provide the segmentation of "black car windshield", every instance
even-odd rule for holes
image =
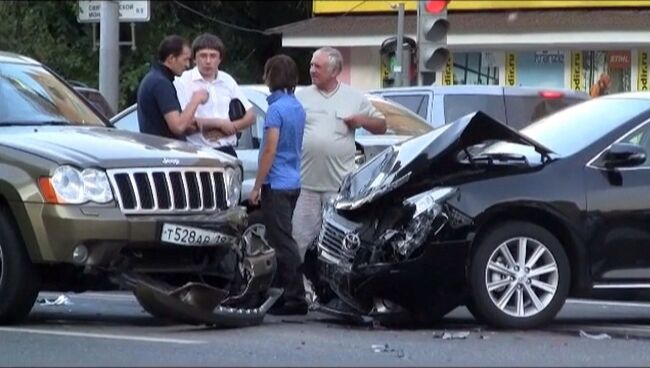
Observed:
[[[34,65],[5,63],[0,65],[0,125],[82,125],[105,126],[103,122],[88,105],[69,88],[57,78],[40,65]]]
[[[650,100],[627,98],[597,98],[565,109],[540,120],[520,131],[523,134],[545,146],[561,156],[568,156],[580,151],[593,143],[623,123],[650,109]]]

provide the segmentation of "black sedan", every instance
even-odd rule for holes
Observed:
[[[337,198],[325,210],[321,234],[307,257],[307,272],[316,286],[322,311],[349,317],[370,317],[391,321],[434,321],[464,303],[476,317],[495,326],[507,328],[530,328],[551,321],[569,297],[634,299],[650,288],[650,162],[645,158],[650,146],[650,94],[634,93],[599,98],[567,108],[518,132],[478,111],[448,125],[389,148],[347,177]]]

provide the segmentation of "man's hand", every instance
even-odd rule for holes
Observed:
[[[250,194],[249,199],[250,203],[254,205],[256,205],[259,203],[261,196],[261,189],[256,187],[254,187]]]
[[[203,89],[199,89],[195,91],[194,91],[192,95],[191,100],[198,103],[203,104],[207,102],[209,97],[207,90]]]
[[[235,126],[230,120],[226,119],[219,119],[219,125],[218,127],[224,134],[228,136],[234,135],[238,132]]]
[[[185,132],[187,135],[195,133],[199,131],[199,126],[196,120],[190,123]]]
[[[343,119],[344,123],[351,129],[354,129],[363,127],[363,122],[366,117],[365,115],[360,115],[356,114],[358,115],[352,115]]]

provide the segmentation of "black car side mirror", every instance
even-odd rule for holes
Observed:
[[[644,163],[646,160],[647,155],[644,148],[638,145],[630,143],[616,143],[611,146],[609,150],[605,152],[604,159],[604,165],[606,168],[627,167],[631,167],[638,166]]]

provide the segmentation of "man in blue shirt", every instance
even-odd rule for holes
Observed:
[[[137,111],[139,124],[141,132],[165,137],[185,140],[185,136],[198,130],[194,117],[197,107],[208,99],[208,92],[202,89],[194,92],[188,104],[182,110],[173,84],[174,76],[179,76],[189,67],[190,51],[189,42],[178,35],[171,35],[163,39],[159,46],[157,60],[143,79],[140,84],[137,95]]]
[[[272,314],[283,315],[306,314],[308,310],[303,281],[303,274],[300,268],[301,260],[297,245],[292,236],[292,217],[301,186],[300,167],[305,119],[305,111],[293,94],[298,80],[297,66],[291,58],[285,55],[276,55],[266,62],[264,70],[264,79],[271,93],[267,100],[269,104],[264,125],[264,133],[256,180],[250,197],[251,203],[256,204],[260,201],[269,244],[275,249],[278,266],[274,283],[286,291],[268,312]]]

